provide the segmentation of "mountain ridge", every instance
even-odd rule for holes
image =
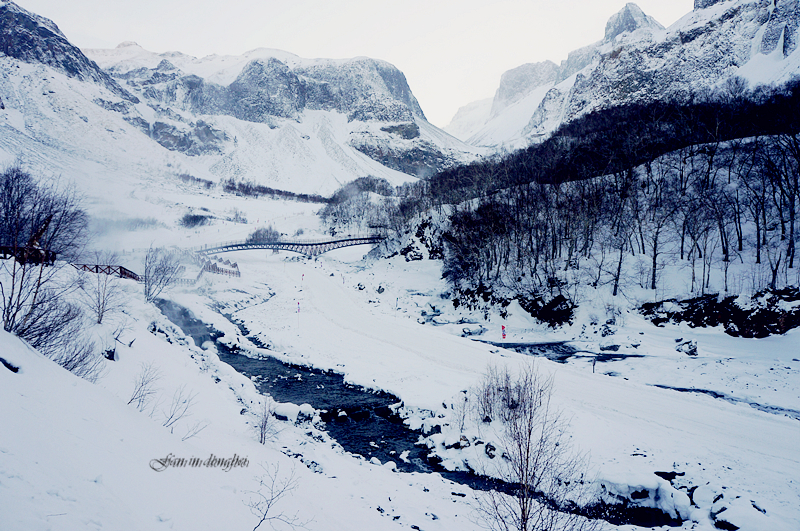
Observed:
[[[523,127],[517,126],[522,120],[519,116],[490,116],[481,128],[470,132],[468,143],[502,150],[522,148],[547,137],[560,126],[595,110],[633,103],[645,103],[656,99],[689,98],[694,94],[718,90],[731,77],[742,77],[748,84],[778,87],[800,71],[800,56],[796,55],[800,17],[797,0],[696,0],[695,9],[668,28],[664,28],[632,3],[609,19],[603,41],[573,51],[561,65],[555,85],[535,101],[528,102],[525,109],[532,109]],[[521,89],[531,95],[533,91],[530,85]]]
[[[94,82],[104,86],[114,93],[132,103],[138,103],[137,99],[121,87],[95,63],[87,58],[79,49],[70,43],[54,22],[26,10],[9,0],[1,0],[0,5],[0,53],[30,63],[42,63],[77,79]]]
[[[168,180],[184,173],[213,183],[233,179],[297,193],[331,194],[342,184],[366,175],[383,178],[395,185],[429,175],[445,167],[475,159],[481,151],[466,145],[428,123],[402,72],[386,61],[362,57],[347,59],[306,59],[280,50],[256,49],[239,56],[209,56],[199,59],[180,52],[152,53],[129,41],[112,50],[81,50],[70,43],[53,22],[22,9],[10,0],[1,0],[0,5],[0,38],[5,46],[0,57],[0,162],[20,161],[35,172],[81,175],[86,172],[104,180],[109,173],[116,179],[147,182],[156,174]],[[97,187],[87,187],[93,196]]]

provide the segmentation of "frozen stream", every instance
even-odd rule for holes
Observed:
[[[512,493],[516,486],[465,472],[452,472],[444,469],[431,459],[427,447],[416,444],[423,434],[407,427],[395,410],[401,405],[398,398],[384,392],[374,392],[346,384],[342,375],[311,368],[286,364],[274,358],[252,358],[239,354],[217,340],[222,334],[196,318],[186,309],[170,301],[160,299],[156,303],[164,315],[200,346],[209,341],[214,342],[221,360],[252,380],[260,392],[271,395],[277,402],[306,403],[323,412],[320,417],[326,423],[325,431],[347,451],[369,459],[375,457],[383,463],[393,461],[401,472],[439,473],[449,480],[480,490],[492,489]],[[601,518],[615,525],[631,524],[646,527],[682,524],[662,512],[652,508],[612,506],[603,504],[588,509],[592,516]],[[559,356],[562,344],[556,343],[553,350]]]

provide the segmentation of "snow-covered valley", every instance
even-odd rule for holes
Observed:
[[[398,414],[430,435],[423,443],[442,459],[442,466],[454,470],[491,470],[492,461],[479,445],[446,449],[464,433],[470,441],[487,438],[474,422],[460,430],[455,406],[490,365],[531,363],[532,357],[460,336],[465,324],[474,321],[487,329],[481,339],[502,344],[502,325],[509,343],[570,342],[579,351],[602,353],[609,344],[640,357],[592,363],[592,355],[572,357],[565,365],[535,357],[537,369],[555,375],[555,401],[568,417],[572,444],[590,455],[595,488],[624,497],[632,503],[650,505],[684,521],[685,528],[713,529],[712,515],[745,529],[795,529],[800,474],[797,441],[800,439],[797,331],[763,340],[729,338],[719,330],[705,331],[672,324],[659,328],[625,309],[610,334],[588,319],[554,332],[513,307],[506,318],[457,312],[441,296],[447,286],[439,279],[439,262],[429,260],[362,260],[363,248],[347,248],[310,260],[287,253],[244,251],[229,256],[238,263],[243,277],[204,279],[195,289],[177,288],[166,296],[223,334],[218,340],[250,356],[272,356],[295,365],[310,366],[343,374],[346,382],[367,389],[388,391],[403,402]],[[276,408],[286,420],[263,447],[252,428],[262,399],[253,382],[221,362],[212,343],[197,346],[154,307],[143,303],[133,282],[124,287],[130,293],[125,318],[128,322],[116,348],[117,360],[104,363],[106,373],[95,386],[80,380],[4,334],[2,356],[18,373],[3,369],[2,439],[0,439],[4,521],[9,529],[100,527],[199,529],[218,525],[230,528],[253,526],[256,521],[246,506],[261,464],[280,465],[280,474],[293,473],[298,486],[277,505],[282,514],[299,514],[307,529],[395,528],[462,529],[480,526],[475,500],[481,494],[430,473],[398,473],[393,465],[348,454],[324,433],[325,425],[313,409],[301,403]],[[173,468],[155,473],[150,461],[173,454],[175,457],[244,456],[250,464],[227,472],[214,468]],[[158,370],[158,398],[143,413],[127,403],[142,366]],[[162,426],[164,412],[177,391],[194,396],[190,414],[171,429]],[[741,399],[740,403],[655,386],[711,390]],[[675,339],[697,340],[699,353],[695,357],[675,350]],[[773,414],[748,406],[747,401],[777,408]],[[198,242],[216,238],[216,229],[195,236]],[[647,491],[645,501],[633,502],[630,493]],[[262,205],[279,215],[287,204]],[[672,484],[654,474],[676,472]],[[206,428],[186,440],[197,422]],[[422,314],[437,310],[436,324]],[[245,326],[248,337],[228,317]]]
[[[20,245],[0,240],[0,288],[16,285],[14,276],[27,261],[62,290],[64,302],[86,306],[86,287],[107,276],[79,268],[100,266],[142,275],[150,249],[166,249],[183,262],[179,280],[148,302],[143,281],[113,277],[114,302],[104,320],[88,318],[75,333],[100,355],[96,382],[77,377],[16,336],[0,330],[0,531],[103,529],[150,530],[258,529],[458,531],[500,526],[487,515],[495,478],[507,480],[498,492],[521,492],[506,473],[513,454],[499,417],[483,412],[481,395],[491,374],[536,375],[553,388],[546,402],[559,419],[557,445],[574,451],[577,474],[554,480],[580,487],[563,499],[537,498],[536,505],[580,513],[575,529],[725,529],[797,531],[800,522],[800,328],[758,339],[730,336],[723,325],[700,327],[641,314],[642,304],[660,302],[662,314],[677,309],[679,299],[718,290],[745,309],[771,278],[791,287],[800,280],[795,266],[787,266],[786,219],[759,210],[751,217],[737,201],[741,252],[685,256],[677,220],[653,246],[652,273],[641,226],[641,247],[601,247],[604,262],[586,252],[582,269],[554,260],[552,278],[567,277],[576,304],[571,319],[557,327],[536,319],[513,297],[471,307],[447,278],[440,244],[450,213],[477,207],[482,197],[424,206],[425,178],[433,172],[480,159],[488,150],[465,144],[428,123],[399,69],[373,58],[306,59],[278,50],[258,49],[239,56],[193,57],[175,52],[156,54],[129,42],[114,49],[79,51],[51,22],[0,1],[0,42],[23,58],[0,52],[0,175],[19,169],[78,198],[91,237],[78,257],[48,266],[28,259],[53,218]],[[609,22],[606,41],[571,55],[566,65],[523,66],[505,80],[498,97],[465,109],[459,131],[479,145],[515,149],[603,102],[601,77],[616,88],[634,51],[654,51],[665,42],[677,50],[685,27],[695,32],[696,48],[706,50],[719,19],[742,61],[724,71],[756,82],[786,80],[797,70],[794,17],[787,17],[785,48],[766,56],[749,41],[776,43],[764,36],[791,2],[709,1],[667,30],[630,4]],[[358,245],[311,256],[266,247],[203,255],[199,250],[252,237],[259,229],[299,243],[378,234],[386,240],[377,248]],[[322,216],[335,194],[359,196],[341,209],[408,208],[408,219]],[[704,145],[693,154],[675,153],[687,175],[702,174]],[[339,187],[358,178],[385,185],[388,195]],[[225,182],[275,188],[279,193],[247,194]],[[771,194],[782,217],[789,186]],[[497,260],[496,287],[514,276]],[[760,230],[765,236],[764,259],[754,263],[754,238],[761,253]],[[777,302],[780,311],[797,313],[800,301]],[[723,190],[732,194],[753,184],[743,178]],[[669,180],[671,158],[652,163]],[[0,238],[15,218],[1,211]],[[545,128],[530,126],[536,112]],[[646,175],[640,165],[627,174]]]

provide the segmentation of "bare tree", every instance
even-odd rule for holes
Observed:
[[[151,302],[158,298],[161,293],[175,284],[179,276],[184,269],[176,256],[162,248],[154,248],[151,246],[146,253],[144,265],[143,283],[145,300]]]
[[[99,273],[84,273],[80,275],[78,285],[82,293],[82,301],[84,305],[91,313],[96,320],[96,324],[101,324],[106,316],[119,312],[125,307],[125,296],[119,278],[109,274]],[[118,264],[118,256],[114,253],[95,252],[93,260],[95,264],[109,266]]]
[[[164,413],[165,420],[162,425],[172,429],[175,424],[183,418],[191,415],[189,412],[193,405],[197,394],[185,391],[185,386],[182,385],[174,392],[172,400],[168,409]]]
[[[586,466],[586,460],[570,448],[566,421],[551,403],[553,378],[542,376],[532,364],[522,368],[518,375],[512,375],[507,368],[501,369],[490,368],[475,395],[479,397],[480,414],[487,416],[480,420],[492,431],[491,436],[502,446],[503,458],[495,461],[496,469],[490,474],[513,486],[513,493],[509,495],[492,490],[483,493],[479,499],[479,510],[485,524],[494,531],[539,531],[562,530],[580,531],[597,529],[600,523],[578,515],[579,504],[584,502],[585,486],[583,471]]]
[[[269,243],[278,242],[281,237],[279,232],[271,226],[258,228],[248,235],[246,239],[247,243]]]
[[[64,295],[74,288],[58,281],[58,270],[65,262],[56,262],[56,257],[68,259],[76,254],[85,241],[87,221],[75,189],[60,187],[56,181],[36,182],[30,174],[17,167],[12,167],[0,174],[0,300],[3,329],[24,339],[46,354],[57,350],[65,337],[67,329],[81,317],[78,309],[64,302]]]
[[[279,431],[277,418],[274,415],[274,404],[265,397],[256,415],[256,424],[255,426],[258,438],[260,444],[264,444],[269,440],[275,437]]]
[[[259,477],[259,490],[248,493],[252,496],[245,504],[259,520],[253,529],[255,531],[265,522],[275,529],[276,525],[281,524],[292,529],[305,526],[308,522],[302,521],[297,513],[292,515],[281,512],[276,512],[276,505],[286,496],[296,489],[297,483],[294,470],[286,477],[280,477],[280,466],[276,464],[269,468],[261,464],[264,474]]]

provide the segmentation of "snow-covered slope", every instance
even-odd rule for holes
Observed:
[[[388,63],[363,57],[347,60],[307,60],[277,50],[255,50],[240,57],[214,56],[198,59],[179,53],[154,54],[128,42],[113,50],[92,50],[88,56],[69,43],[53,22],[28,12],[8,0],[3,0],[0,9],[0,165],[18,161],[32,172],[65,176],[78,182],[89,196],[99,201],[111,189],[126,189],[125,183],[159,184],[183,174],[215,182],[233,178],[298,193],[329,195],[342,184],[369,174],[398,184],[477,156],[478,151],[428,124],[402,73]]]
[[[448,125],[444,127],[445,131],[455,137],[464,140],[468,138],[488,121],[491,111],[493,98],[486,98],[486,99],[475,101],[459,108],[457,112]]]
[[[260,520],[247,506],[261,494],[270,495],[268,473],[277,478],[276,487],[293,480],[285,496],[272,507],[269,516],[295,517],[307,530],[397,529],[399,517],[407,527],[414,524],[439,531],[468,527],[469,506],[460,499],[454,504],[452,492],[467,490],[435,475],[399,475],[391,468],[355,459],[308,422],[298,427],[275,420],[277,433],[264,445],[258,444],[253,426],[259,403],[267,398],[259,395],[251,381],[220,361],[214,351],[197,348],[152,307],[141,304],[141,296],[130,293],[125,345],[117,345],[117,361],[106,363],[105,374],[97,385],[77,378],[8,333],[0,330],[0,525],[3,531],[102,529],[151,530],[253,529]],[[151,401],[142,410],[129,400],[144,367],[154,371]],[[189,400],[186,414],[170,427],[163,426],[175,396]],[[199,458],[199,465],[179,464],[179,459]],[[229,468],[209,460],[229,460]],[[203,428],[190,437],[196,426]]]
[[[192,122],[198,118],[228,116],[243,122],[264,124],[275,130],[290,130],[307,121],[315,122],[324,113],[327,122],[339,124],[340,138],[335,139],[335,144],[352,148],[389,168],[415,176],[423,176],[431,172],[474,157],[475,150],[447,135],[433,134],[402,73],[389,63],[364,57],[340,60],[322,59],[304,59],[280,50],[256,49],[239,56],[210,56],[200,59],[175,52],[157,54],[145,50],[134,43],[126,42],[112,50],[86,50],[87,54],[153,109],[154,114],[143,121],[134,118],[139,126],[165,147],[191,154],[220,152],[231,135],[228,129],[220,128],[201,135],[192,130]],[[332,138],[329,128],[313,125],[304,135],[324,142]],[[205,142],[181,142],[188,135],[205,137]],[[341,159],[341,153],[329,154],[332,159]],[[214,171],[230,164],[226,161]]]
[[[47,65],[71,77],[100,84],[120,96],[135,102],[135,100],[93,62],[87,59],[79,49],[70,44],[66,38],[52,21],[24,10],[9,0],[0,0],[0,53],[29,63],[39,63]]]
[[[511,112],[502,112],[490,117],[486,124],[469,137],[468,142],[477,145],[508,149],[522,147],[548,135],[560,125],[596,110],[635,102],[639,103],[668,98],[682,99],[699,92],[724,90],[727,80],[733,77],[742,77],[753,88],[759,85],[777,86],[800,73],[800,54],[797,50],[800,15],[796,0],[698,0],[693,11],[666,29],[631,2],[608,21],[604,40],[572,52],[558,69],[554,85],[536,100]],[[532,81],[517,91],[524,98],[543,85]],[[502,108],[500,88],[495,98],[495,107]]]

